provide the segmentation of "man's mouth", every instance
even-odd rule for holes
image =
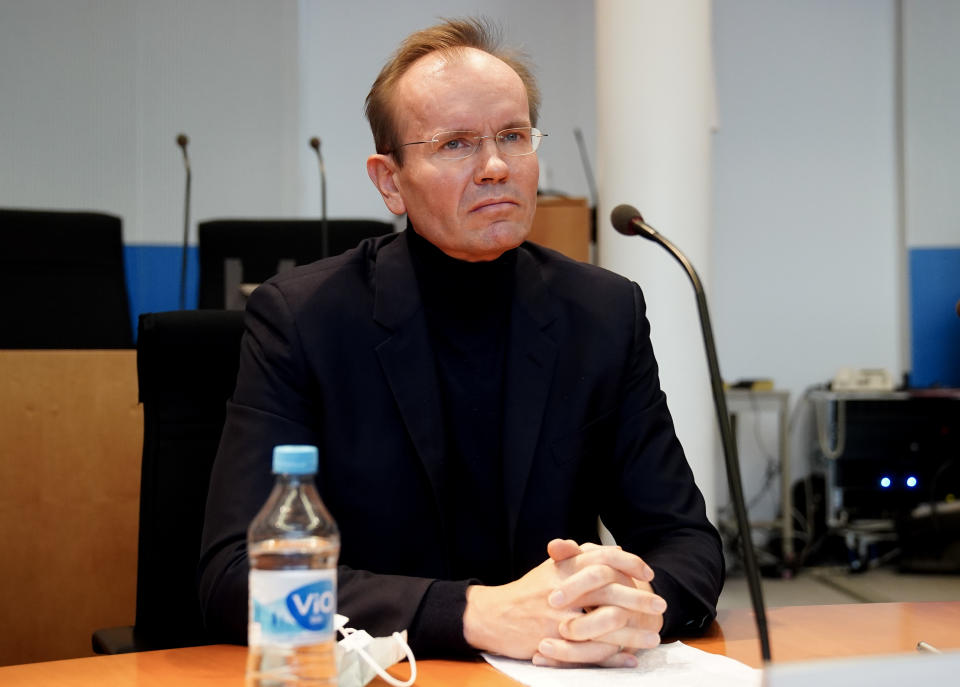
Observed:
[[[510,198],[491,198],[483,201],[474,206],[470,211],[475,211],[503,209],[509,207],[517,206],[517,202]]]

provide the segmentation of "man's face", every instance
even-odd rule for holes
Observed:
[[[535,210],[539,170],[537,155],[503,156],[491,138],[483,140],[479,150],[469,157],[457,160],[439,159],[430,145],[410,145],[403,149],[404,165],[398,168],[393,156],[373,155],[368,161],[368,172],[394,214],[407,213],[417,232],[452,257],[469,261],[492,260],[523,242],[529,231]],[[401,143],[430,140],[438,132],[472,130],[491,137],[503,129],[530,126],[527,92],[519,76],[504,62],[480,50],[466,49],[462,55],[446,56],[433,52],[414,63],[397,84],[392,101]]]

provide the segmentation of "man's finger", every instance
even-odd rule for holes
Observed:
[[[600,547],[585,549],[577,561],[578,566],[583,567],[590,565],[602,564],[607,565],[629,576],[648,583],[654,579],[654,572],[639,556],[623,550],[619,547],[607,546]]]
[[[661,641],[659,633],[646,630],[639,630],[631,628],[620,628],[622,629],[588,640],[570,640],[576,643],[586,641],[609,644],[621,647],[622,651],[633,652],[638,650],[654,648],[660,645]]]
[[[621,607],[629,611],[647,614],[661,615],[666,611],[667,605],[664,599],[652,592],[637,588],[631,580],[624,580],[616,574],[610,575],[608,580],[604,580],[607,576],[591,570],[578,577],[579,573],[562,582],[548,597],[548,603],[555,608],[571,607],[582,608],[589,608],[608,605]]]
[[[602,641],[611,644],[626,646],[633,649],[653,647],[659,644],[659,631],[662,627],[663,621],[662,615],[633,613],[616,606],[602,606],[584,614],[580,614],[562,621],[557,629],[563,638],[572,641]]]
[[[628,653],[621,651],[618,645],[613,645],[601,642],[571,642],[555,638],[543,639],[539,644],[537,653],[540,657],[539,665],[573,666],[578,665],[629,665],[629,659],[633,659],[632,665],[636,666],[636,659]],[[620,654],[624,655],[618,658]]]
[[[552,591],[548,597],[548,603],[555,608],[573,605],[577,599],[610,585],[617,583],[633,587],[632,579],[611,567],[606,565],[592,565],[575,572],[558,584],[557,588]],[[581,606],[585,604],[575,604]]]
[[[532,661],[535,665],[548,667],[563,668],[575,668],[587,666],[595,666],[611,668],[632,668],[638,666],[638,660],[634,654],[625,649],[615,654],[609,658],[593,664],[571,663],[558,661],[544,656],[538,652],[533,655]]]
[[[549,542],[547,546],[547,550],[549,557],[555,561],[562,561],[582,553],[581,548],[576,541],[568,539],[564,540],[560,539],[554,539]]]
[[[622,628],[622,629],[597,638],[592,641],[597,641],[607,643],[615,643],[622,648],[623,651],[633,652],[638,650],[654,648],[660,645],[661,641],[659,632],[644,630],[640,630],[633,628]]]

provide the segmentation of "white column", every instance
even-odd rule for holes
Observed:
[[[710,296],[712,165],[711,136],[715,115],[711,36],[711,1],[664,2],[660,0],[596,0],[598,187],[599,191],[598,264],[636,281],[644,292],[661,379],[680,439],[707,504],[708,516],[715,521],[716,492],[726,484],[701,332],[692,287],[682,267],[660,246],[639,237],[622,237],[610,226],[609,213],[616,206],[626,202],[640,210],[646,222],[662,233],[683,251],[695,266]]]

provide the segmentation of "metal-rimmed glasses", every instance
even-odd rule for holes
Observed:
[[[397,147],[398,148],[414,145],[429,144],[434,155],[442,159],[457,160],[466,158],[477,152],[481,147],[484,139],[492,139],[500,153],[507,156],[523,156],[533,154],[538,148],[543,137],[548,135],[533,127],[519,127],[502,130],[491,136],[484,136],[475,131],[448,131],[436,133],[430,140],[408,142]]]

